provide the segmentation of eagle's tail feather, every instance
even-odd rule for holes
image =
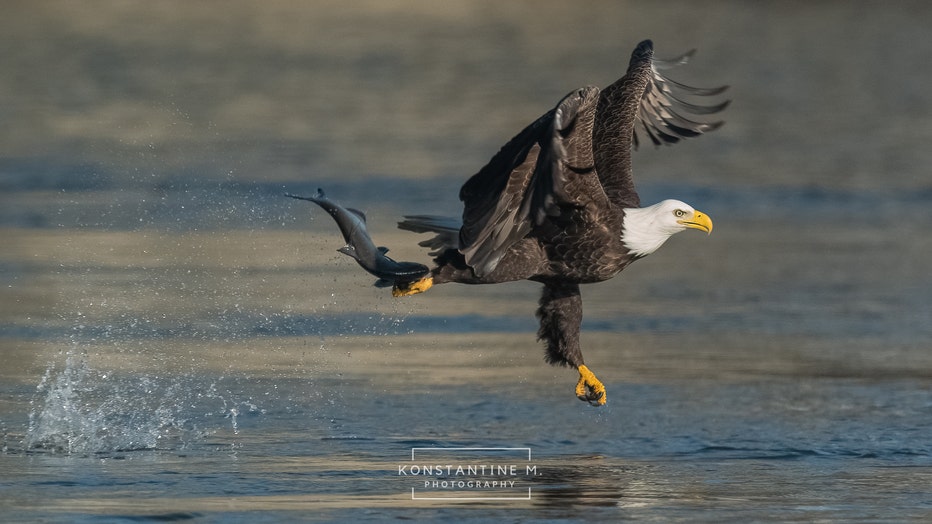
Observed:
[[[436,256],[448,249],[460,249],[460,235],[461,221],[455,218],[426,215],[416,215],[414,216],[405,216],[405,220],[398,223],[399,229],[420,233],[435,233],[434,237],[421,241],[418,245],[432,249],[430,256]]]

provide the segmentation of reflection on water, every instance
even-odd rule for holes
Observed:
[[[926,92],[932,11],[923,4],[578,3],[410,2],[397,7],[374,2],[211,6],[114,4],[90,11],[75,5],[22,3],[0,20],[3,125],[0,131],[0,438],[0,508],[8,520],[321,520],[452,519],[482,522],[535,517],[556,522],[580,520],[924,520],[932,516],[932,387],[930,254],[932,101]],[[573,397],[573,371],[546,366],[534,337],[538,285],[441,286],[411,300],[392,300],[336,250],[342,242],[329,217],[280,196],[324,187],[337,200],[366,210],[374,236],[397,259],[427,261],[416,236],[393,229],[403,213],[455,214],[457,187],[509,138],[572,88],[615,80],[634,42],[651,36],[664,57],[698,46],[695,62],[675,77],[699,85],[732,84],[726,127],[701,140],[637,154],[635,168],[643,202],[678,197],[710,213],[717,225],[712,237],[682,235],[611,282],[585,287],[584,351],[608,390],[608,406],[592,410]],[[537,469],[530,501],[455,502],[410,500],[410,480],[396,474],[414,447],[530,447]]]

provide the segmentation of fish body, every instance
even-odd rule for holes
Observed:
[[[329,199],[321,188],[314,197],[306,197],[286,193],[285,196],[315,203],[326,211],[334,218],[346,242],[338,251],[353,258],[365,270],[380,279],[377,285],[390,285],[396,282],[406,282],[418,280],[429,273],[429,268],[425,265],[413,262],[398,262],[387,256],[388,248],[381,246],[376,246],[368,233],[365,214],[359,210],[343,207]]]

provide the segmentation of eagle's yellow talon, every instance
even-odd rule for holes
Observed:
[[[392,295],[395,297],[399,297],[412,295],[424,292],[431,288],[433,284],[433,280],[430,275],[419,280],[411,282],[395,283],[392,290]]]
[[[576,386],[576,395],[580,400],[585,401],[594,406],[600,406],[606,404],[606,394],[605,387],[585,365],[580,365],[578,369],[580,376]]]

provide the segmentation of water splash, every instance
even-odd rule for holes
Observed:
[[[151,375],[118,376],[91,368],[84,353],[75,347],[64,353],[63,364],[50,364],[37,387],[38,394],[31,411],[24,446],[29,450],[63,453],[93,454],[140,450],[169,449],[184,448],[189,441],[201,438],[206,434],[181,414],[186,388],[183,378],[167,382]]]

